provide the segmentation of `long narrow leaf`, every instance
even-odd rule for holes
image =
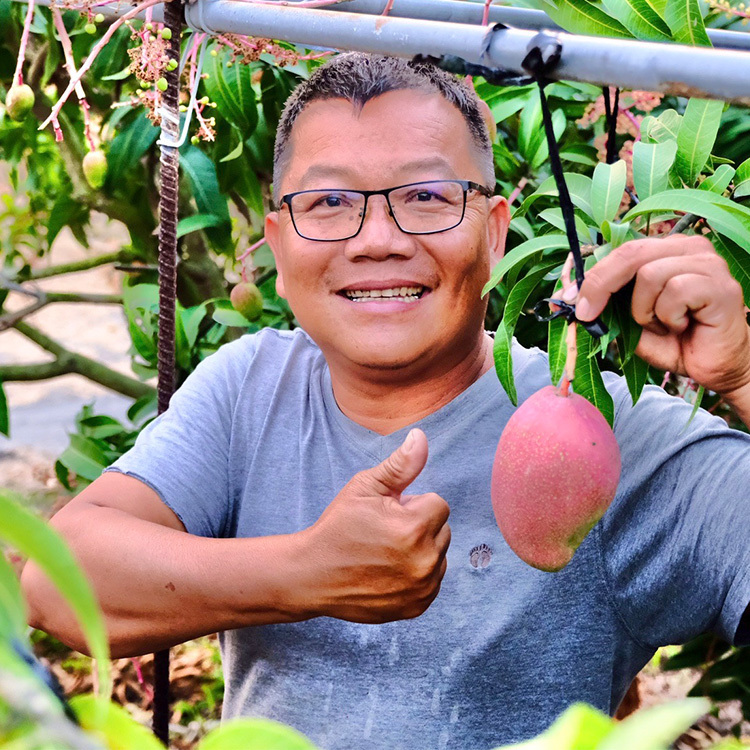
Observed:
[[[573,390],[591,402],[604,416],[612,427],[614,421],[614,405],[612,397],[605,388],[596,358],[591,356],[592,350],[595,346],[591,336],[579,325],[577,333],[577,340],[578,352],[576,360],[575,375],[573,383]]]
[[[669,27],[649,3],[648,0],[603,0],[604,9],[613,17],[619,21],[636,39],[656,41],[670,41],[672,37]]]
[[[500,283],[506,274],[538,253],[550,249],[559,249],[568,247],[567,237],[562,234],[547,234],[527,241],[517,246],[503,257],[492,270],[490,279],[482,290],[482,297]]]
[[[675,160],[675,165],[678,175],[688,187],[693,187],[698,177],[706,163],[716,139],[725,103],[718,101],[706,100],[691,98],[688,103],[677,136],[677,144],[678,148]]]
[[[0,529],[0,539],[36,563],[57,588],[76,615],[93,657],[97,662],[100,695],[108,698],[111,693],[111,677],[109,669],[109,650],[104,621],[92,589],[63,539],[47,524],[21,506],[19,500],[6,491],[0,491],[0,515],[3,519]]]
[[[604,221],[613,219],[621,203],[627,179],[627,168],[624,160],[619,160],[613,164],[598,163],[594,171],[591,190],[591,201],[594,221],[600,228]]]
[[[535,288],[544,277],[558,263],[548,263],[529,274],[513,286],[507,300],[503,316],[495,336],[495,342],[493,352],[497,375],[511,402],[516,406],[518,401],[513,372],[513,365],[511,353],[512,337],[519,317],[524,305]]]
[[[664,13],[665,19],[672,32],[674,41],[694,46],[712,46],[706,31],[698,0],[667,0]]]
[[[677,148],[676,141],[668,140],[660,143],[646,143],[639,141],[634,144],[632,164],[635,189],[640,201],[668,188],[668,175],[676,156]]]

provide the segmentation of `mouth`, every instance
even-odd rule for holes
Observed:
[[[353,302],[363,304],[368,303],[388,301],[397,302],[416,302],[431,290],[427,287],[422,285],[395,285],[391,287],[374,289],[375,288],[361,288],[363,289],[349,288],[340,290],[338,294]]]

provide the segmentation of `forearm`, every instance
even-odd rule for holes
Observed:
[[[734,391],[723,395],[724,400],[732,407],[739,418],[749,429],[750,427],[750,382],[744,386]]]
[[[51,523],[63,534],[90,580],[104,612],[113,658],[152,652],[208,633],[247,626],[304,620],[310,616],[304,600],[305,584],[304,533],[245,539],[212,539],[199,537],[136,518],[120,510],[91,505]],[[29,603],[29,624],[49,632],[81,652],[86,649],[75,617],[46,577],[32,562],[23,571],[22,584]]]

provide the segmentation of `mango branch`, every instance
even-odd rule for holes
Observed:
[[[14,328],[43,349],[55,355],[55,361],[50,363],[26,364],[0,367],[0,380],[20,382],[45,379],[65,374],[78,374],[111,390],[134,399],[155,393],[155,389],[148,385],[128,376],[111,369],[100,363],[83,355],[70,351],[34,327],[22,321],[18,321]]]
[[[57,293],[37,291],[28,293],[36,298],[34,302],[26,307],[0,316],[0,332],[8,329],[27,316],[52,303],[118,304],[122,304],[122,297],[118,295],[75,293]]]
[[[64,104],[75,89],[98,55],[119,28],[127,21],[153,6],[171,0],[147,0],[136,6],[112,23],[73,77],[58,101],[45,121],[39,127],[40,131],[52,122],[56,121]]]
[[[75,77],[77,73],[71,42],[58,7],[53,4],[50,8],[63,50],[65,61],[65,66],[71,78]],[[96,148],[91,135],[91,127],[88,102],[80,81],[74,88],[81,108],[84,121],[84,133],[89,146],[92,151]],[[53,121],[57,140],[62,140],[62,133],[56,119]]]
[[[29,0],[26,14],[24,24],[16,66],[13,78],[13,85],[23,86],[23,79],[22,70],[30,31],[30,27],[33,20],[35,4],[34,0]]]
[[[126,250],[120,250],[120,251],[90,258],[38,269],[26,275],[19,275],[16,280],[23,281],[37,280],[62,275],[89,270],[96,267],[113,263],[124,263],[134,259],[134,254]]]

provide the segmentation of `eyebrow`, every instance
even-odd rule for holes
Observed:
[[[300,180],[300,189],[304,189],[309,183],[322,179],[332,178],[337,179],[350,179],[355,175],[351,167],[326,164],[315,164],[308,168],[303,174]],[[451,164],[442,157],[437,156],[433,158],[413,160],[398,166],[398,173],[405,173],[414,172],[419,170],[442,171],[446,179],[455,179],[456,175]]]

